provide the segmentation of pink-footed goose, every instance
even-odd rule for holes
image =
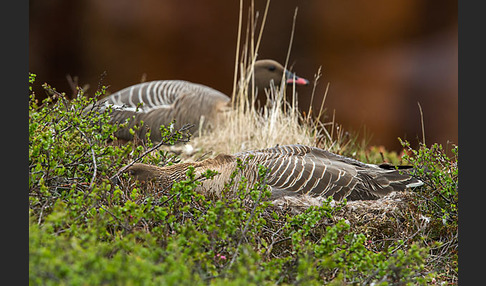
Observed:
[[[262,165],[268,169],[266,182],[271,189],[271,199],[275,199],[285,196],[308,195],[316,197],[325,197],[332,196],[336,201],[345,198],[349,200],[361,200],[378,199],[394,191],[402,191],[408,188],[420,186],[424,183],[410,175],[411,169],[403,170],[398,170],[394,167],[386,164],[378,165],[368,164],[314,147],[299,145],[287,145],[253,151],[247,151],[229,155],[221,154],[214,158],[192,163],[183,163],[165,167],[136,163],[127,169],[128,174],[141,181],[155,181],[163,190],[169,190],[174,182],[184,180],[189,166],[193,166],[197,177],[208,169],[220,172],[213,179],[203,181],[196,191],[206,194],[220,195],[231,174],[237,167],[237,158],[248,164],[237,176],[237,180],[243,176],[248,180],[248,185],[252,187],[258,178],[258,164]],[[232,192],[239,185],[235,183]],[[401,166],[404,169],[408,167]]]
[[[149,127],[151,131],[150,137],[152,141],[161,141],[160,125],[168,125],[175,119],[174,128],[178,129],[187,123],[196,125],[191,130],[192,134],[196,134],[201,123],[201,128],[206,129],[214,124],[220,114],[231,107],[230,97],[212,88],[203,85],[181,80],[159,80],[132,85],[98,101],[103,108],[111,104],[113,108],[111,115],[112,123],[123,123],[128,118],[132,118],[126,128],[122,128],[115,135],[120,139],[132,141],[133,137],[128,130],[143,121],[143,127],[138,129],[136,133],[140,139],[144,139]],[[260,89],[269,87],[272,80],[277,87],[281,84],[282,77],[287,84],[306,85],[310,82],[306,79],[299,77],[287,70],[280,64],[273,60],[260,60],[255,62],[254,68],[255,84],[259,91],[258,98],[263,101],[260,97],[266,94]]]

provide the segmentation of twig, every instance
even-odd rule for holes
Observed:
[[[228,268],[231,268],[238,255],[238,249],[242,242],[245,237],[245,235],[248,230],[249,225],[251,221],[255,215],[257,206],[258,206],[262,198],[263,194],[263,188],[267,185],[266,180],[268,172],[268,170],[267,169],[264,176],[262,185],[260,187],[260,193],[258,198],[255,202],[249,217],[243,229],[239,240],[235,248],[235,252],[229,264]]]
[[[114,182],[114,181],[119,175],[125,171],[135,163],[139,161],[148,154],[153,151],[159,148],[163,145],[168,145],[168,142],[173,138],[179,133],[183,133],[195,125],[192,124],[186,124],[176,132],[171,133],[168,137],[169,138],[164,138],[157,144],[153,147],[149,149],[142,154],[130,163],[121,168],[116,174],[111,177],[110,176],[110,181]]]
[[[87,141],[90,147],[90,148],[92,155],[93,165],[94,169],[91,181],[90,182],[89,189],[90,187],[91,191],[94,184],[94,181],[97,174],[97,168],[96,159],[93,147],[93,145],[89,137],[77,126],[75,126],[76,130],[78,130],[81,134]]]
[[[78,86],[78,77],[76,76],[74,76],[74,78],[69,74],[67,74],[66,77],[67,80],[72,92],[71,98],[75,98],[77,96],[78,92],[77,88]]]
[[[89,145],[90,143],[92,156],[93,161],[94,169],[92,177],[89,188],[92,189],[93,187],[94,181],[96,177],[97,173],[97,167],[95,155],[94,151],[91,144],[90,140],[87,138]]]
[[[422,108],[419,102],[417,102],[419,108],[421,119],[422,136],[422,138],[423,142],[422,142],[424,146],[426,145],[425,138],[425,134],[424,121]]]
[[[321,116],[322,116],[324,104],[326,100],[329,88],[330,83],[328,82],[326,86],[326,88],[323,99],[321,103],[320,111],[319,112],[318,116],[316,120],[319,121]],[[333,124],[334,122],[334,113],[333,115]]]
[[[270,0],[267,0],[267,1],[264,13],[263,14],[262,24],[260,30],[256,44],[255,50],[255,53],[257,53],[259,48],[262,36],[266,21],[267,16],[270,3]]]
[[[291,237],[285,237],[287,238],[283,238],[279,240],[278,240],[271,244],[271,246],[287,241],[291,239]]]
[[[131,229],[131,228],[121,221],[117,216],[107,209],[105,208],[101,205],[99,207],[112,216],[125,230],[126,231],[130,231]]]
[[[235,66],[234,72],[233,87],[232,98],[231,103],[232,101],[232,107],[234,108],[235,101],[237,90],[236,86],[237,86],[238,73],[239,53],[241,37],[242,21],[243,1],[244,0],[240,0],[239,17],[238,24],[237,43],[236,47]]]
[[[203,159],[211,153],[212,152],[207,151],[209,152],[206,152],[197,158],[196,157],[195,162],[199,162],[203,160],[205,160]]]
[[[297,6],[295,9],[293,20],[291,33],[288,50],[287,52],[285,64],[285,68],[287,68],[290,55],[292,47],[294,35],[295,29],[296,20],[297,16],[298,8]],[[284,81],[283,82],[284,84]]]
[[[39,226],[41,223],[41,219],[43,214],[44,208],[48,205],[46,204],[50,201],[46,200],[46,202],[42,205],[41,210],[39,215],[38,224]]]
[[[180,196],[180,193],[175,193],[171,195],[168,199],[163,202],[158,205],[161,206],[162,206],[171,200],[177,195],[178,196]]]
[[[97,90],[99,90],[97,91],[102,90],[103,86],[103,81],[107,75],[107,72],[105,71],[103,71],[100,76],[98,83]]]
[[[319,79],[322,75],[321,70],[322,66],[321,65],[318,69],[317,73],[314,77],[313,89],[312,90],[310,102],[309,106],[308,113],[306,120],[309,121],[311,116],[313,103],[316,89],[317,83]]]

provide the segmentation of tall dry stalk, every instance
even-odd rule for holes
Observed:
[[[255,102],[255,88],[251,79],[254,72],[254,64],[257,58],[261,40],[269,7],[270,1],[267,2],[260,25],[257,24],[259,14],[254,11],[254,0],[250,4],[246,29],[246,36],[241,51],[240,46],[242,35],[243,0],[240,0],[240,4],[237,45],[235,67],[234,88],[232,96],[232,109],[221,116],[221,124],[212,131],[202,132],[200,136],[193,139],[193,144],[206,151],[212,151],[216,153],[233,153],[245,150],[272,147],[278,144],[302,144],[315,146],[325,141],[328,148],[336,145],[332,143],[332,135],[327,131],[335,129],[335,124],[324,124],[320,121],[324,108],[324,103],[328,90],[328,86],[317,118],[313,117],[313,113],[309,111],[305,117],[299,112],[297,94],[294,86],[288,89],[283,79],[281,86],[272,86],[266,91],[267,101],[271,103],[257,110]],[[294,15],[285,67],[287,68],[294,35],[295,22],[297,17],[297,8]],[[314,98],[316,84],[321,75],[319,70],[314,80],[314,87],[312,91],[312,98]]]

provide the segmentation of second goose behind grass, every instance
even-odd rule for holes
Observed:
[[[134,85],[116,92],[105,98],[101,99],[99,103],[103,109],[110,105],[114,108],[111,114],[112,123],[123,123],[126,119],[131,118],[127,127],[120,129],[115,135],[121,140],[132,140],[133,136],[128,130],[137,126],[143,121],[143,126],[136,131],[137,138],[144,139],[148,129],[151,130],[150,139],[156,142],[161,140],[160,125],[168,126],[174,119],[176,130],[187,124],[195,125],[191,130],[192,135],[197,135],[198,128],[208,129],[218,124],[220,115],[231,108],[231,102],[230,97],[215,89],[204,85],[181,80],[159,80]],[[272,81],[275,86],[280,86],[282,79],[288,84],[306,85],[310,82],[287,70],[280,64],[273,60],[260,60],[255,62],[254,69],[255,84],[257,92],[256,100],[258,105],[266,104],[266,97],[264,89],[269,87]]]

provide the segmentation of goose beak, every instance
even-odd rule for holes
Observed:
[[[298,76],[294,73],[291,72],[287,70],[285,70],[285,74],[286,82],[287,84],[306,85],[310,84],[308,83],[310,82],[306,79]]]

